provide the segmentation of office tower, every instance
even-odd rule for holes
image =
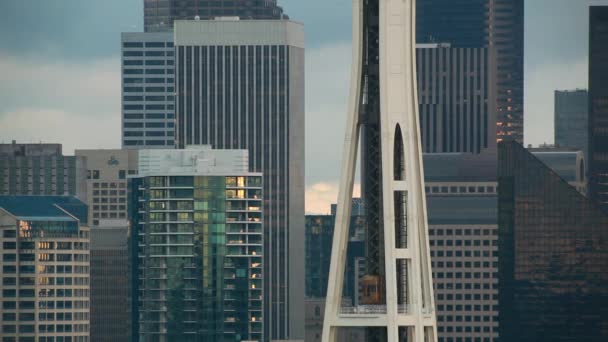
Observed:
[[[304,37],[302,25],[288,21],[245,21],[224,19],[211,21],[175,21],[177,112],[177,136],[179,149],[189,145],[208,144],[218,149],[249,149],[250,171],[263,173],[266,204],[264,208],[264,234],[266,257],[265,280],[266,335],[267,339],[303,339],[304,302],[304,145]]]
[[[553,172],[516,142],[499,144],[499,277],[500,281],[499,300],[499,332],[501,341],[536,342],[553,341],[605,341],[608,337],[608,289],[605,285],[608,280],[608,256],[606,252],[608,248],[608,218],[595,203],[585,197]]]
[[[496,82],[497,124],[497,141],[514,140],[523,144],[524,130],[524,0],[489,0],[490,5],[490,22],[491,32],[490,45],[495,55],[494,67]]]
[[[497,203],[496,157],[491,155],[449,154],[425,154],[424,158],[431,256],[437,311],[438,342],[457,341],[498,341],[498,267],[497,242],[498,238]]]
[[[608,65],[606,61],[608,57],[608,30],[608,6],[590,6],[590,13],[589,70],[589,158],[588,162],[589,168],[589,183],[590,197],[599,204],[604,211],[608,213],[608,91]]]
[[[107,149],[109,150],[76,150],[74,155],[86,159],[87,176],[86,185],[86,191],[87,193],[86,202],[89,208],[89,216],[88,220],[92,227],[98,226],[100,221],[109,219],[113,220],[120,219],[124,220],[128,217],[127,202],[127,176],[137,174],[137,150],[131,150]]]
[[[122,132],[121,138],[122,147],[126,149],[158,148],[162,149],[173,148],[175,144],[174,135],[175,114],[174,103],[175,90],[174,85],[174,58],[173,35],[169,33],[122,33]]]
[[[523,0],[418,0],[417,5],[417,43],[447,43],[456,48],[488,48],[490,71],[495,96],[489,104],[491,117],[496,117],[496,140],[515,140],[523,143],[523,46],[524,11]],[[459,91],[457,87],[451,91]],[[494,134],[494,129],[489,133]]]
[[[588,136],[588,113],[589,107],[587,90],[578,89],[574,90],[555,91],[554,106],[554,127],[555,145],[561,148],[571,148],[583,151],[586,161],[588,158],[587,154]]]
[[[141,150],[139,156],[139,175],[131,179],[132,202],[133,279],[133,341],[263,341],[263,326],[267,321],[263,314],[263,262],[264,254],[262,224],[262,174],[248,172],[248,156],[246,150],[213,150],[208,146],[177,150]]]
[[[84,342],[89,340],[89,229],[87,225],[87,206],[75,197],[61,196],[0,196],[0,235],[2,258],[0,273],[2,294],[0,301],[2,315],[0,319],[0,335],[3,341],[72,341]]]
[[[262,19],[266,20],[277,19],[288,19],[281,7],[277,6],[277,0],[266,0],[262,1],[238,0],[194,1],[164,0],[144,0],[144,26],[146,32],[159,31],[172,31],[175,20],[192,20],[197,17],[201,19],[213,19],[217,17],[239,17],[242,19]]]
[[[335,227],[322,338],[324,342],[337,341],[342,327],[365,327],[368,340],[383,340],[394,342],[406,339],[418,341],[437,341],[427,221],[419,124],[415,56],[415,1],[353,1],[353,62],[350,101],[347,121],[344,153]],[[351,204],[360,136],[362,169],[361,175],[362,196],[366,209],[367,231],[367,253],[366,257],[367,275],[362,278],[362,305],[347,307],[342,298],[350,220]]]
[[[0,195],[66,195],[75,196],[82,200],[86,199],[86,164],[83,158],[76,156],[63,156],[61,144],[18,144],[14,141],[10,144],[0,144]]]
[[[90,260],[91,266],[90,270],[91,290],[90,300],[91,304],[90,315],[90,342],[129,342],[130,323],[129,308],[129,258],[128,245],[129,223],[126,219],[118,220],[101,220],[97,226],[91,228],[90,237]]]
[[[418,44],[416,51],[418,83],[418,92],[421,138],[423,152],[430,153],[453,152],[463,152],[477,153],[496,150],[496,118],[493,106],[496,81],[493,77],[490,49],[486,47],[451,48],[449,44]]]

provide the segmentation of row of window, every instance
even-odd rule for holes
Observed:
[[[58,300],[60,301],[38,301],[38,309],[55,309],[59,310],[84,309],[89,309],[89,301],[67,300],[69,301]],[[2,310],[17,310],[17,302],[18,304],[19,310],[35,310],[35,301],[28,301],[20,300],[19,302],[13,301],[2,301]]]
[[[97,203],[95,204],[102,203],[126,203],[126,198],[124,197],[113,197],[105,198],[107,197],[98,198],[100,197],[97,197],[93,198],[93,203]]]
[[[493,235],[491,236],[497,235],[497,229],[452,229],[448,228],[444,229],[437,229],[429,228],[429,236],[440,235],[438,236],[445,235],[449,236],[454,235],[464,235],[468,236],[473,235],[479,236],[483,235],[486,236]]]
[[[459,257],[457,258],[464,257],[478,257],[489,258],[490,256],[498,258],[498,251],[478,251],[480,250],[472,251],[468,250],[462,251],[463,250],[447,251],[433,251],[433,249],[430,253],[432,258],[435,257]]]
[[[432,187],[427,186],[424,191],[427,193],[470,193],[490,193],[495,194],[498,188],[494,186],[442,186],[441,187],[437,186],[430,186]]]
[[[126,146],[174,146],[176,141],[172,140],[140,140],[124,140],[123,144]]]
[[[38,277],[38,285],[55,285],[59,286],[64,285],[89,285],[89,278],[85,277],[74,277],[76,278],[68,277]],[[36,282],[36,278],[30,277],[19,277],[19,286],[34,286]],[[17,277],[4,277],[2,280],[2,284],[5,286],[17,286]],[[45,266],[39,266],[39,268]],[[45,274],[49,274],[48,272]]]
[[[162,78],[157,77],[145,78],[132,78],[126,77],[123,79],[123,83],[126,84],[147,83],[161,83],[174,84],[174,78]]]
[[[160,104],[146,104],[145,106],[141,104],[127,104],[123,105],[123,110],[174,110],[174,105],[172,104],[166,104],[168,105]]]
[[[146,122],[145,124],[145,128],[173,128],[175,124],[172,122]],[[122,125],[126,128],[144,128],[144,123],[142,122],[126,122]]]
[[[160,59],[148,60],[136,59],[134,60],[124,60],[123,63],[124,66],[139,66],[143,65],[150,66],[162,66],[166,65],[173,66],[175,61],[171,60]]]
[[[160,87],[154,86],[152,87],[124,87],[124,92],[127,93],[145,93],[143,92],[150,93],[174,93],[176,89],[172,86],[168,87]]]
[[[151,102],[174,101],[174,96],[170,95],[166,96],[158,95],[150,95],[146,96],[140,95],[126,95],[124,96],[123,97],[123,101],[147,101]]]
[[[144,55],[147,57],[164,57],[166,56],[171,57],[175,55],[175,51],[150,50],[145,51],[137,50],[129,50],[127,51],[123,51],[123,56],[126,57],[143,57]]]
[[[498,246],[498,240],[430,240],[430,246]]]

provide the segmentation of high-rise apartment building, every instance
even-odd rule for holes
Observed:
[[[131,179],[132,204],[133,296],[133,341],[264,341],[263,326],[268,321],[263,315],[264,280],[263,265],[265,258],[262,209],[264,204],[261,174],[248,172],[247,150],[211,150],[208,146],[178,150],[141,150],[139,156],[139,175]]]
[[[85,158],[86,162],[87,174],[86,187],[87,193],[86,202],[89,207],[89,221],[92,228],[99,225],[100,220],[113,220],[120,219],[124,220],[128,218],[127,197],[128,199],[127,188],[128,185],[127,176],[137,174],[138,150],[130,150],[109,149],[105,150],[75,150],[76,157]]]
[[[159,31],[169,31],[173,29],[174,20],[192,20],[197,17],[201,19],[213,19],[217,17],[238,17],[242,19],[263,19],[267,20],[276,19],[289,19],[283,12],[283,9],[277,5],[277,0],[227,0],[205,1],[190,0],[186,1],[176,0],[144,0],[144,26],[146,32]]]
[[[588,161],[589,171],[590,197],[600,205],[604,211],[608,213],[608,63],[606,63],[608,56],[608,6],[590,6],[590,13],[589,70],[589,147],[589,157]]]
[[[126,219],[118,220],[103,220],[96,226],[91,228],[90,235],[90,260],[91,266],[90,270],[91,290],[90,300],[91,304],[90,317],[90,342],[129,342],[130,325],[129,304],[129,254],[128,245],[129,223]]]
[[[75,196],[84,201],[86,197],[86,163],[84,158],[76,156],[63,156],[61,144],[18,144],[14,142],[10,144],[0,144],[0,195],[66,195]]]
[[[121,138],[122,148],[131,149],[173,148],[175,144],[174,131],[175,120],[174,57],[173,35],[169,32],[159,33],[122,33],[122,52],[122,133]]]
[[[556,90],[554,100],[554,127],[555,145],[561,148],[571,148],[583,151],[586,160],[588,158],[587,151],[587,147],[589,139],[588,116],[589,104],[587,90],[578,89],[576,90],[566,90],[562,91]]]
[[[486,47],[451,48],[449,44],[417,44],[417,67],[419,107],[421,138],[423,152],[430,153],[453,152],[463,152],[478,153],[496,150],[496,121],[494,105],[495,82],[492,71],[490,50]]]
[[[89,341],[89,229],[87,225],[87,206],[75,197],[61,196],[0,196],[0,249],[2,256],[0,274],[2,295],[0,297],[0,334],[3,342],[14,341],[62,341],[85,342]]]
[[[491,116],[496,118],[496,128],[491,130],[490,134],[496,133],[496,140],[515,140],[523,143],[523,45],[524,11],[523,0],[418,0],[417,5],[417,43],[447,43],[456,48],[488,48],[491,81],[495,101],[489,102]],[[457,93],[461,88],[451,89]]]
[[[217,149],[249,149],[249,171],[263,173],[265,201],[264,211],[265,277],[266,338],[271,339],[303,339],[304,256],[304,36],[302,24],[283,20],[223,20],[175,21],[177,140],[179,149],[188,145],[207,144]]]
[[[608,337],[608,307],[606,303],[608,296],[608,289],[605,285],[608,280],[608,253],[608,218],[599,207],[558,176],[520,145],[514,142],[499,144],[499,288],[499,327],[500,341],[508,342],[581,341],[605,341]]]

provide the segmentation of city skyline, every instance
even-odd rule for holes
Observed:
[[[0,36],[7,44],[0,51],[0,72],[0,99],[4,105],[0,112],[0,136],[8,142],[16,137],[21,142],[61,142],[67,154],[76,148],[115,148],[120,146],[120,45],[118,39],[120,31],[135,32],[143,30],[143,2],[138,0],[119,1],[109,0],[102,6],[94,4],[76,4],[72,1],[64,1],[65,6],[38,5],[34,8],[25,3],[7,2],[3,6]],[[305,23],[307,36],[307,159],[314,161],[307,164],[307,213],[324,213],[335,198],[341,148],[347,89],[341,85],[347,79],[350,56],[350,13],[347,2],[334,2],[323,5],[328,11],[318,12],[311,5],[292,0],[285,0],[278,3],[293,20]],[[577,1],[526,1],[525,81],[526,95],[525,143],[539,144],[552,141],[553,134],[549,128],[553,120],[553,91],[559,89],[586,88],[588,5],[608,5],[608,0]],[[82,128],[67,137],[63,128],[54,122],[71,121],[75,127],[91,127],[92,121],[103,134],[92,135]],[[25,20],[28,28],[16,33],[14,18],[20,13],[31,13]],[[331,140],[332,144],[318,144],[312,137]],[[97,24],[92,28],[84,28],[87,21]],[[10,119],[10,131],[4,129]],[[113,17],[109,26],[107,16]],[[327,125],[320,124],[326,118]]]

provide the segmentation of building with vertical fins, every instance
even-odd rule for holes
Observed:
[[[418,94],[422,150],[427,153],[464,152],[473,153],[491,152],[496,150],[496,112],[493,106],[496,81],[493,76],[491,55],[489,47],[451,47],[451,43],[431,44],[418,44],[416,49]]]
[[[488,133],[496,136],[496,140],[515,140],[523,143],[523,47],[524,9],[523,0],[417,0],[417,44],[432,43],[448,43],[454,48],[487,49],[490,81],[493,96],[488,101],[488,115],[495,120],[496,126]],[[462,89],[467,89],[468,77],[459,76],[463,78],[461,87],[447,85],[454,93]],[[432,73],[432,69],[423,69],[419,77],[427,72]],[[455,118],[458,114],[452,111],[451,115]],[[437,66],[441,66],[444,62],[438,62]],[[425,152],[434,152],[426,149]]]
[[[89,341],[90,331],[89,229],[87,225],[87,205],[72,196],[0,196],[0,250],[2,257],[0,272],[0,289],[3,293],[0,297],[0,335],[3,341],[62,341],[85,342]]]
[[[604,211],[608,213],[608,65],[605,61],[608,57],[608,15],[608,6],[590,6],[589,71],[589,158],[589,183],[590,197],[599,204]]]
[[[192,20],[196,17],[203,19],[213,19],[217,17],[238,17],[242,19],[260,19],[264,20],[281,19],[289,19],[283,12],[283,9],[278,5],[276,0],[253,1],[245,0],[192,1],[165,0],[144,0],[144,24],[145,32],[164,31],[171,31],[175,20]]]
[[[90,258],[91,262],[90,277],[91,281],[90,342],[129,342],[131,321],[129,313],[130,308],[129,301],[129,251],[128,246],[129,222],[125,219],[103,219],[90,229]]]
[[[345,328],[365,328],[367,341],[437,341],[437,335],[427,218],[418,110],[415,39],[416,1],[353,0],[353,59],[344,151],[326,301],[322,342],[337,342]],[[351,205],[359,145],[361,146],[361,170],[362,196],[365,206],[367,223],[366,252],[366,275],[361,278],[361,299],[357,306],[343,300],[343,292],[351,215]]]
[[[248,172],[248,154],[246,150],[212,150],[210,146],[193,147],[182,150],[141,150],[139,156],[139,174],[130,179],[132,192],[131,203],[132,297],[133,341],[264,341],[264,281],[263,205],[262,174]]]
[[[304,339],[304,258],[304,97],[304,32],[301,24],[285,20],[241,20],[224,18],[216,20],[175,21],[176,81],[177,147],[182,148],[189,145],[207,144],[216,149],[247,149],[249,153],[249,171],[263,173],[266,203],[264,207],[265,277],[266,338],[271,339]]]
[[[608,289],[605,285],[608,280],[608,276],[605,271],[608,267],[608,218],[595,203],[580,193],[564,179],[516,142],[499,143],[498,181],[499,185],[498,203],[499,213],[499,329],[500,341],[510,342],[579,341],[605,341],[608,337]]]

